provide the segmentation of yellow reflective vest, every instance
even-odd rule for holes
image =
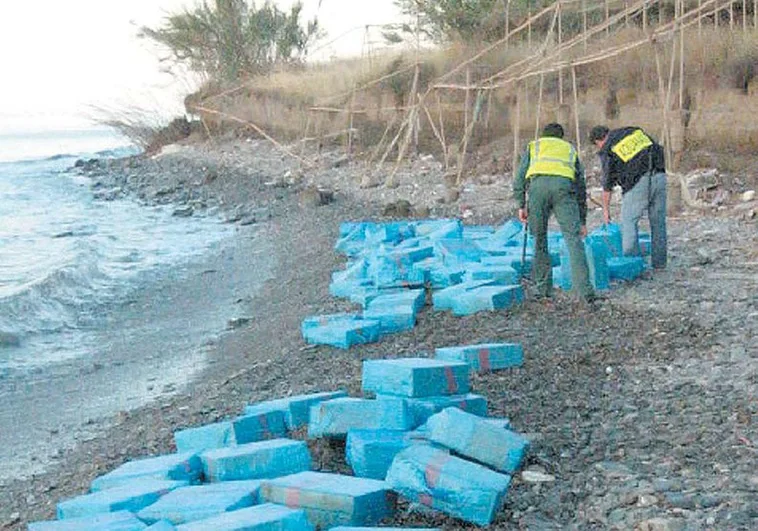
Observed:
[[[528,179],[536,175],[553,176],[563,177],[574,180],[576,175],[576,164],[578,156],[575,149],[570,143],[558,138],[544,137],[529,143],[530,164],[525,177]]]

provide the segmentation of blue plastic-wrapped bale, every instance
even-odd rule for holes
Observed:
[[[416,323],[416,312],[411,305],[399,305],[392,307],[385,305],[372,308],[370,304],[368,309],[363,312],[363,317],[368,320],[372,320],[379,323],[380,335],[392,334],[412,329]]]
[[[492,226],[480,225],[474,226],[463,226],[462,238],[472,240],[481,240],[490,238],[495,232],[496,228]]]
[[[596,291],[606,290],[610,288],[610,276],[608,262],[608,246],[597,236],[588,236],[585,240],[585,248],[588,264],[590,277],[590,281]]]
[[[459,361],[466,363],[476,372],[488,372],[522,366],[524,356],[522,344],[514,343],[489,343],[454,347],[436,348],[435,357],[440,360]]]
[[[431,257],[420,261],[413,264],[409,276],[409,281],[421,284],[426,284],[431,282],[431,272],[435,269],[442,267],[444,265],[441,260],[435,257]]]
[[[479,264],[470,264],[466,266],[466,272],[464,276],[464,282],[484,280],[494,280],[504,284],[513,284],[518,282],[518,273],[509,265],[487,265]]]
[[[645,268],[645,263],[643,258],[638,256],[636,257],[632,256],[626,257],[616,257],[608,259],[608,264],[611,280],[618,280],[629,281],[637,279],[643,272]]]
[[[419,312],[424,307],[426,300],[425,290],[421,289],[403,289],[380,294],[369,302],[368,308],[371,309],[381,307],[396,307],[399,305],[409,305],[415,312]]]
[[[511,218],[503,223],[494,233],[491,239],[495,241],[503,243],[517,239],[523,234],[524,224],[517,219]]]
[[[383,481],[333,474],[314,472],[305,472],[263,482],[260,493],[266,501],[304,510],[310,523],[320,529],[327,529],[336,525],[367,525],[374,524],[394,514],[395,506],[395,496]]]
[[[365,258],[359,258],[347,264],[346,269],[333,272],[331,276],[333,282],[338,282],[350,280],[358,280],[367,278],[367,273],[368,265]]]
[[[146,528],[146,531],[173,531],[177,528],[172,524],[164,519],[153,524]]]
[[[203,463],[205,477],[211,482],[234,481],[270,478],[294,473],[311,469],[311,458],[305,442],[286,439],[270,440],[221,449],[209,450],[201,455]]]
[[[373,400],[354,398],[340,398],[320,403],[311,408],[308,436],[312,438],[327,437],[346,437],[349,430],[356,429],[373,429],[410,430],[413,426],[413,418],[405,401],[401,399],[393,400]]]
[[[442,260],[444,264],[450,267],[464,267],[470,263],[478,262],[486,254],[475,241],[462,239],[442,239],[434,243],[434,255]]]
[[[510,482],[510,476],[495,472],[483,466],[456,457],[443,450],[423,445],[414,445],[400,452],[395,458],[385,481],[393,490],[410,500],[469,522],[480,525],[487,525],[491,523],[504,504]]]
[[[588,234],[590,236],[600,238],[606,245],[608,250],[607,254],[608,258],[618,257],[622,256],[622,235],[620,225],[613,223],[609,223],[597,228]]]
[[[192,486],[179,488],[167,494],[155,503],[139,512],[138,517],[146,523],[151,524],[164,520],[176,525],[209,518],[223,513],[254,506],[259,502],[260,481],[230,481],[229,482]]]
[[[373,252],[369,261],[368,276],[378,288],[397,287],[407,287],[413,284],[412,279],[417,279],[413,272],[413,264],[417,262],[432,256],[433,248],[429,245],[422,247],[389,250],[385,248],[380,248]],[[423,282],[415,282],[421,286]]]
[[[269,411],[257,414],[243,416],[235,419],[182,430],[175,432],[174,437],[177,450],[181,452],[200,451],[248,443],[285,436],[287,429],[285,424],[284,415],[281,411]]]
[[[508,418],[488,417],[483,417],[486,422],[499,429],[506,429],[510,430],[511,428],[510,420]],[[417,439],[425,439],[431,443],[429,439],[429,427],[427,423],[424,423],[414,430],[411,434]]]
[[[199,455],[193,452],[185,452],[154,457],[127,462],[112,471],[93,480],[91,484],[91,491],[97,491],[121,486],[136,479],[151,479],[185,481],[189,483],[194,483],[200,480],[202,473],[202,465]]]
[[[462,222],[458,219],[446,221],[440,220],[435,226],[433,230],[425,231],[421,225],[417,228],[417,234],[420,236],[424,236],[431,241],[436,241],[444,239],[458,239],[462,238],[463,226]]]
[[[302,333],[306,342],[310,344],[320,344],[333,346],[339,348],[347,349],[354,345],[375,342],[379,340],[381,329],[378,321],[364,319],[360,316],[348,314],[338,314],[325,316],[306,318],[302,325]]]
[[[57,519],[65,519],[92,516],[99,514],[120,511],[127,511],[136,512],[156,502],[160,497],[177,488],[188,485],[187,481],[172,481],[148,479],[136,479],[130,482],[120,486],[80,496],[60,502],[57,506]]]
[[[465,274],[465,269],[460,266],[444,266],[430,270],[430,284],[433,289],[443,289],[461,283]]]
[[[362,293],[370,289],[377,290],[370,279],[358,279],[356,280],[347,280],[335,282],[331,282],[329,286],[329,291],[330,295],[340,298],[351,298],[357,293]]]
[[[146,529],[147,525],[142,522],[129,511],[118,511],[116,512],[101,514],[79,518],[73,518],[64,520],[32,522],[28,524],[28,531],[140,531]]]
[[[304,511],[293,509],[275,504],[267,503],[253,507],[225,513],[218,516],[177,526],[177,531],[314,531],[313,527],[308,521]]]
[[[340,228],[340,235],[339,239],[335,245],[335,250],[347,256],[355,256],[361,253],[366,246],[365,235],[365,224],[358,223],[348,225],[342,224]]]
[[[432,299],[433,305],[436,310],[445,310],[452,309],[454,302],[467,292],[480,287],[496,285],[500,283],[495,280],[478,280],[464,282],[436,291],[432,295]]]
[[[482,418],[462,411],[455,408],[449,408],[431,417],[427,423],[428,431],[428,436],[431,441],[449,448],[458,454],[489,466],[501,472],[512,473],[518,470],[524,458],[529,445],[528,440],[515,432],[501,429]]]
[[[590,277],[590,282],[594,289],[600,291],[609,289],[610,283],[608,259],[609,248],[605,240],[593,232],[593,235],[587,237],[584,242]],[[561,247],[560,275],[554,274],[554,283],[565,291],[572,289],[572,271],[568,249],[565,243]]]
[[[386,527],[362,527],[342,526],[338,526],[330,529],[329,531],[442,531],[438,528],[408,528]]]
[[[487,414],[487,400],[482,396],[470,393],[465,395],[438,396],[423,398],[405,398],[414,420],[414,427],[419,426],[427,421],[429,417],[449,407],[456,407],[472,414],[485,417]],[[379,394],[376,399],[396,399],[396,396]]]
[[[387,360],[372,360],[364,361],[362,375],[362,388],[365,393],[387,394],[412,398],[464,394],[468,393],[470,389],[469,376],[469,367],[466,363],[444,361],[425,358],[404,358]]]
[[[245,406],[245,415],[251,415],[263,413],[271,411],[281,411],[283,415],[286,426],[289,430],[295,430],[307,425],[309,420],[310,410],[312,406],[325,401],[348,396],[345,391],[338,391],[324,392],[293,396],[273,400]]]
[[[384,480],[395,456],[401,451],[414,444],[429,444],[428,440],[413,432],[392,430],[350,430],[347,437],[346,450],[346,460],[357,477]]]
[[[467,291],[454,301],[452,309],[452,313],[457,316],[470,315],[482,311],[493,311],[505,309],[523,301],[523,288],[519,285],[514,285],[510,286],[484,286]]]

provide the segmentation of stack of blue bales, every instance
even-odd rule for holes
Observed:
[[[302,324],[302,333],[307,342],[347,348],[353,345],[378,341],[382,336],[414,328],[420,310],[430,301],[435,310],[450,310],[459,317],[483,311],[504,310],[524,300],[520,278],[530,272],[535,243],[530,235],[526,240],[526,254],[523,253],[524,227],[517,219],[510,219],[500,226],[464,226],[458,218],[388,222],[351,222],[342,224],[336,250],[348,258],[345,269],[333,273],[329,290],[333,296],[347,299],[362,307],[362,312],[307,317]],[[621,257],[621,230],[614,224],[594,230],[585,241],[593,286],[599,290],[609,289],[612,279],[630,280],[640,275],[645,266],[644,259]],[[549,232],[549,249],[556,285],[564,290],[571,287],[570,265],[565,244],[560,232]],[[649,238],[643,234],[641,241],[643,249],[649,250]]]

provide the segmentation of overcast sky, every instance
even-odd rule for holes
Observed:
[[[160,54],[135,36],[140,25],[156,26],[169,13],[194,4],[195,0],[38,0],[26,2],[4,2],[0,19],[0,55],[3,71],[3,81],[0,85],[0,130],[74,126],[86,123],[83,118],[91,113],[90,105],[118,109],[134,104],[148,113],[182,113],[182,97],[192,88],[192,82],[186,77],[161,74]],[[397,16],[392,0],[322,0],[318,18],[328,34],[319,53],[320,57],[361,53],[366,25],[392,22]],[[304,0],[306,15],[311,18],[318,8],[319,0]],[[284,9],[292,4],[291,0],[276,0]],[[335,43],[328,43],[341,36]]]

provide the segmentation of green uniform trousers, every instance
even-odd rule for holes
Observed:
[[[572,287],[582,298],[589,299],[594,298],[594,292],[589,279],[589,272],[583,239],[580,232],[582,224],[576,189],[573,182],[569,179],[555,176],[536,176],[530,179],[528,202],[528,216],[532,234],[535,239],[535,248],[532,272],[532,278],[536,285],[538,296],[547,297],[552,296],[553,286],[552,267],[548,250],[548,223],[550,215],[554,213],[559,224],[569,252],[572,275]]]

